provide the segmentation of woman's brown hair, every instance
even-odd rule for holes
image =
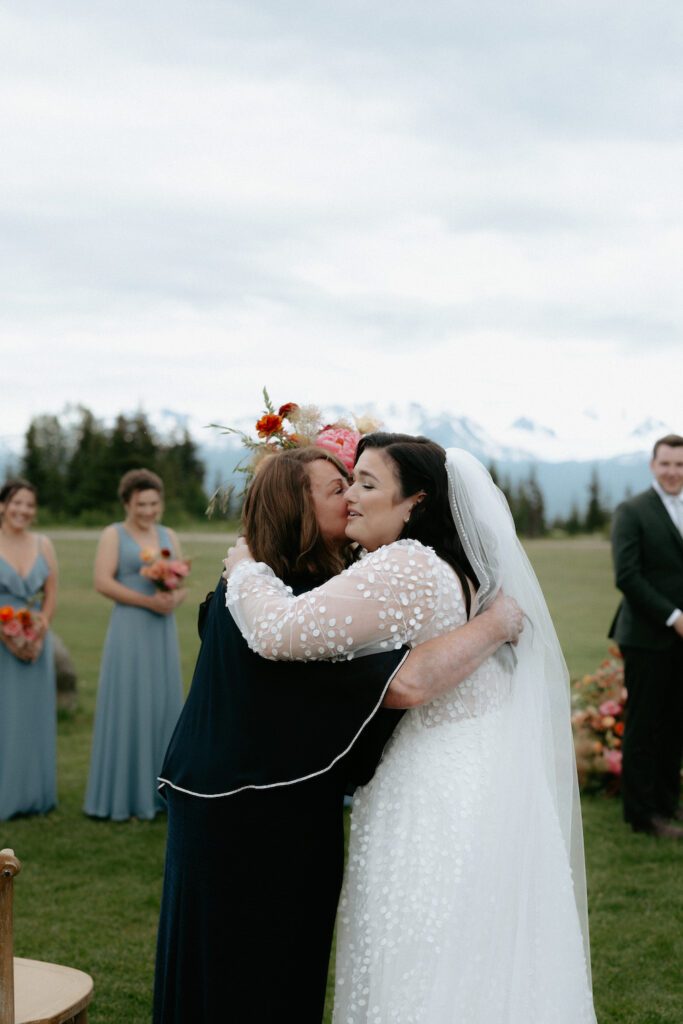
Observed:
[[[119,498],[123,504],[127,504],[130,500],[133,494],[139,491],[149,490],[153,490],[157,491],[163,500],[164,494],[164,487],[163,482],[157,474],[145,468],[141,468],[128,471],[120,480],[117,493]]]
[[[332,462],[346,480],[350,479],[348,470],[336,456],[322,448],[313,446],[283,452],[268,457],[263,461],[247,493],[242,512],[243,531],[254,559],[268,564],[279,578],[292,585],[303,579],[317,583],[328,579],[342,571],[352,560],[351,549],[341,550],[325,542],[316,519],[307,466],[318,459]]]
[[[19,491],[25,489],[31,492],[37,499],[37,489],[33,484],[23,478],[15,477],[7,480],[0,489],[0,503],[4,504],[9,502],[15,495]]]

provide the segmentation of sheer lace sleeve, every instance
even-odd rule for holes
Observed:
[[[226,603],[251,649],[265,658],[307,660],[350,658],[359,653],[367,654],[419,643],[422,632],[437,612],[441,566],[450,571],[432,550],[412,541],[399,541],[370,554],[322,586],[297,597],[265,564],[246,560],[238,564],[229,578]]]

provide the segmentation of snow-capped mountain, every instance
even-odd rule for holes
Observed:
[[[544,495],[548,519],[568,515],[574,504],[581,513],[586,507],[592,474],[597,472],[604,505],[612,508],[629,493],[635,493],[648,487],[651,479],[648,466],[652,446],[657,438],[674,431],[674,427],[653,417],[630,421],[625,416],[610,421],[589,410],[573,419],[568,429],[554,428],[523,415],[514,418],[506,428],[490,432],[472,417],[430,412],[416,402],[406,407],[391,406],[385,409],[374,407],[353,409],[356,414],[369,413],[382,421],[384,429],[429,436],[445,447],[463,447],[489,465],[493,463],[500,479],[516,485],[533,471]],[[232,480],[233,472],[227,468],[231,460],[238,461],[243,451],[238,437],[212,432],[214,436],[204,442],[201,453],[208,467],[207,478],[212,489],[220,479]],[[348,413],[347,409],[339,407],[324,410],[331,420]],[[254,419],[234,425],[253,436]]]

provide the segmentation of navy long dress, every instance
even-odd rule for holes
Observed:
[[[299,1024],[319,1024],[323,1013],[330,947],[343,869],[343,797],[346,790],[369,779],[401,714],[380,709],[381,701],[406,652],[397,651],[341,663],[274,663],[251,653],[225,606],[222,580],[208,605],[192,687],[170,743],[161,776],[161,787],[168,800],[168,835],[157,953],[154,1010],[155,1024],[219,1021],[237,1024],[276,1024],[292,1018]]]

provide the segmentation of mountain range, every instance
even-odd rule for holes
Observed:
[[[566,517],[574,505],[581,514],[587,505],[591,478],[597,472],[603,504],[611,509],[628,494],[648,488],[651,480],[648,465],[653,443],[657,438],[674,431],[676,427],[653,416],[634,418],[622,413],[611,418],[591,410],[576,414],[565,427],[545,425],[524,414],[512,417],[506,426],[487,429],[471,416],[430,412],[417,402],[404,407],[364,408],[359,413],[369,413],[382,421],[384,429],[429,436],[444,446],[464,447],[488,466],[494,464],[500,480],[515,486],[533,471],[544,496],[547,518]],[[239,437],[204,427],[197,418],[172,410],[165,409],[147,414],[150,424],[163,437],[187,428],[198,447],[198,453],[206,468],[206,491],[213,492],[219,484],[237,482],[243,478],[234,471],[243,453]],[[18,468],[23,447],[23,435],[0,437],[0,479]],[[255,416],[230,424],[254,437]],[[348,410],[340,406],[324,409],[329,422],[348,414]]]
[[[625,419],[610,422],[590,411],[573,418],[567,431],[542,425],[523,415],[513,419],[507,428],[490,432],[472,417],[429,412],[421,405],[414,403],[407,407],[363,409],[384,422],[382,428],[429,436],[445,447],[464,447],[488,466],[494,465],[500,481],[515,486],[533,471],[544,496],[547,520],[568,516],[574,505],[581,514],[586,508],[592,476],[597,473],[603,505],[610,510],[629,494],[646,489],[652,480],[649,468],[652,446],[657,438],[674,431],[674,427],[652,416],[632,423]],[[207,479],[212,490],[222,481],[235,481],[234,466],[243,451],[237,436],[216,434],[202,443],[201,454],[207,467]],[[254,437],[254,420],[248,420],[234,425]],[[346,410],[340,407],[327,410],[330,420],[345,414]]]

